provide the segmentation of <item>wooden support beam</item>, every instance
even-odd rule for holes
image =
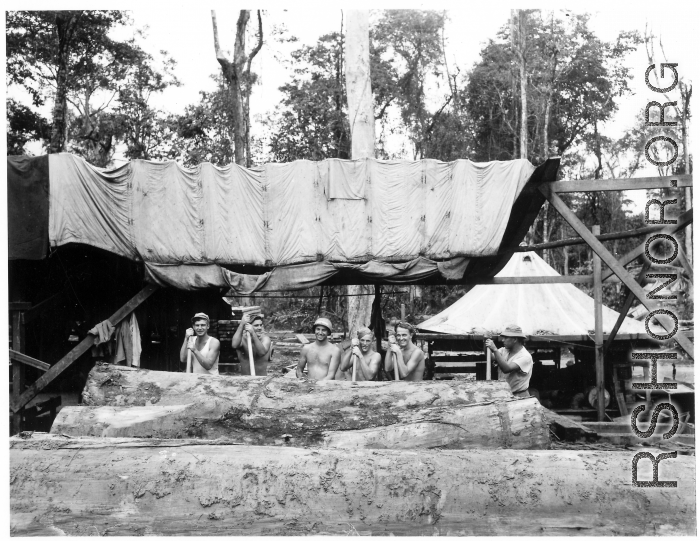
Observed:
[[[600,241],[606,241],[643,236],[653,233],[660,232],[667,226],[664,225],[652,225],[632,230],[598,235],[595,237]],[[555,241],[526,246],[519,246],[512,251],[516,252],[525,252],[557,248],[567,246],[586,244],[585,240],[579,237],[571,238]]]
[[[50,367],[49,364],[33,358],[20,352],[10,349],[9,352],[9,356],[12,361],[19,362],[24,364],[38,369],[44,371],[48,371]]]
[[[603,355],[606,355],[617,334],[622,324],[626,318],[632,303],[635,297],[633,293],[627,289],[627,296],[620,311],[619,316],[605,343]],[[645,261],[636,279],[637,283],[641,285],[647,272],[651,265],[650,261]]]
[[[688,276],[688,279],[692,285],[694,282],[694,272],[693,268],[691,264],[687,258],[685,251],[679,242],[678,251],[678,257],[681,264],[683,268],[686,272]]]
[[[646,293],[642,287],[636,283],[635,279],[595,237],[556,193],[551,192],[546,185],[539,188],[543,194],[569,224],[587,243],[593,250],[633,293],[650,312],[657,308],[657,303],[653,302],[646,298]],[[678,331],[673,338],[693,360],[694,358],[693,345],[683,332]],[[658,322],[670,333],[673,329],[673,325],[662,320]]]
[[[14,397],[10,405],[13,412],[18,412],[42,390],[74,362],[93,345],[95,339],[94,335],[89,334],[78,345],[55,364],[25,391],[19,396]],[[115,326],[126,317],[149,297],[159,286],[154,284],[150,284],[145,287],[109,318],[110,323]]]
[[[598,421],[602,423],[605,419],[605,395],[604,372],[603,341],[602,318],[602,278],[601,280],[602,267],[601,260],[598,254],[594,252],[593,257],[593,267],[594,285],[593,289],[594,297],[594,315],[595,349],[596,383],[597,395],[597,407]],[[592,229],[593,235],[600,235],[600,225],[594,225]]]
[[[691,224],[693,220],[692,208],[691,209],[678,216],[676,224],[671,224],[659,231],[659,233],[671,235]],[[645,242],[643,242],[633,250],[624,255],[618,261],[623,267],[644,254],[645,246]],[[614,274],[612,270],[608,270],[603,273],[603,281],[605,281]]]
[[[25,308],[18,306],[21,304],[30,304],[28,303],[15,303],[12,312],[12,344],[13,350],[20,352],[24,350],[24,334],[23,311]],[[13,400],[19,398],[25,387],[25,367],[23,363],[16,362],[12,364],[12,396]],[[13,411],[12,420],[12,435],[22,432],[22,416],[21,412]]]
[[[634,190],[661,188],[681,188],[692,187],[692,174],[682,175],[614,179],[581,180],[575,181],[561,181],[548,183],[545,188],[549,187],[552,192],[557,193],[589,192],[594,191],[611,191]],[[671,181],[676,180],[676,186],[672,186]]]

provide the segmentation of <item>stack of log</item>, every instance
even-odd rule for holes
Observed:
[[[49,435],[11,441],[11,534],[16,535],[278,535],[282,534],[527,535],[610,535],[691,534],[695,532],[694,457],[683,456],[661,463],[659,477],[678,479],[678,488],[638,489],[631,484],[632,452],[550,451],[549,429],[544,410],[534,398],[514,399],[504,381],[482,381],[466,385],[456,381],[390,382],[322,382],[271,377],[224,377],[147,371],[101,363],[91,372],[82,398],[85,406],[62,408]],[[640,462],[639,479],[651,479],[651,462]]]

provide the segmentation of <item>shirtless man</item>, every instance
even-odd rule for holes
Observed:
[[[187,363],[187,350],[192,351],[192,373],[201,374],[219,375],[218,367],[220,346],[219,340],[208,335],[209,323],[209,317],[204,313],[197,313],[192,319],[193,327],[186,329],[186,336],[181,348],[180,355],[181,362]]]
[[[397,367],[400,379],[408,381],[422,381],[425,369],[425,357],[423,351],[412,342],[412,338],[415,333],[413,326],[408,323],[399,321],[395,326],[396,338],[397,344],[391,344],[385,355],[385,370],[389,373]],[[394,367],[394,359],[396,359],[396,367]]]
[[[302,378],[304,368],[308,365],[308,378],[316,380],[333,380],[340,363],[340,349],[336,346],[327,341],[332,332],[332,323],[326,318],[318,318],[314,324],[315,342],[306,345],[302,348],[301,355],[296,371],[297,378]]]
[[[267,369],[271,351],[272,342],[269,336],[264,333],[263,318],[262,313],[251,317],[244,313],[240,324],[237,329],[232,338],[232,346],[235,350],[240,364],[241,375],[251,375],[250,370],[250,364],[248,348],[248,342],[245,332],[248,332],[251,338],[255,370],[255,376],[263,376],[267,375]]]
[[[366,327],[358,330],[357,335],[359,344],[352,347],[345,353],[341,362],[339,371],[346,374],[345,380],[352,380],[353,362],[353,355],[356,356],[356,381],[370,381],[374,380],[379,370],[381,363],[381,355],[372,349],[372,331]]]

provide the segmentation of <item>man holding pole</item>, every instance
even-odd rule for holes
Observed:
[[[396,344],[391,342],[385,356],[385,368],[386,372],[390,372],[395,369],[394,376],[398,375],[398,379],[409,381],[422,381],[425,369],[425,357],[423,351],[414,344],[412,340],[415,331],[412,325],[403,321],[399,321],[395,326],[395,330]]]
[[[180,361],[187,364],[186,369],[187,373],[219,375],[218,367],[220,346],[219,340],[208,335],[209,323],[209,317],[204,313],[197,313],[192,319],[193,326],[187,329],[186,336],[181,348],[180,355]]]
[[[241,375],[251,375],[250,360],[250,355],[251,349],[253,354],[255,376],[263,376],[267,375],[267,367],[271,352],[272,341],[268,335],[264,333],[263,314],[256,314],[251,317],[249,314],[243,314],[239,325],[232,338],[232,346],[235,350],[240,364]]]
[[[318,318],[314,324],[315,342],[303,346],[300,359],[297,366],[296,372],[297,378],[302,378],[304,368],[308,366],[308,378],[316,380],[333,380],[340,363],[340,349],[328,340],[332,332],[332,323],[326,318]]]
[[[518,325],[509,324],[501,334],[504,347],[498,349],[490,338],[484,341],[486,346],[493,354],[493,358],[498,367],[506,376],[506,380],[509,384],[513,395],[517,397],[529,397],[529,384],[534,363],[530,354],[524,347],[526,336]]]
[[[358,343],[353,345],[344,355],[340,365],[340,371],[349,375],[350,377],[346,375],[345,379],[352,380],[352,373],[355,373],[355,381],[370,381],[374,380],[379,370],[381,363],[381,355],[372,349],[373,336],[371,329],[364,327],[357,331],[357,337]]]

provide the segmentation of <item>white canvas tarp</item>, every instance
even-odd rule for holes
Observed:
[[[299,161],[248,169],[235,165],[219,168],[207,163],[189,170],[175,163],[136,160],[109,172],[92,166],[72,154],[50,154],[49,240],[52,247],[74,242],[92,245],[135,260],[142,260],[154,270],[175,266],[199,266],[206,276],[208,267],[221,279],[221,264],[252,265],[271,267],[314,262],[366,265],[429,261],[437,273],[437,260],[454,260],[457,267],[464,258],[496,255],[516,199],[535,169],[527,160],[481,163],[462,160],[448,163],[436,161],[325,160],[321,162]]]
[[[510,322],[521,326],[525,335],[586,335],[594,332],[594,302],[592,298],[572,284],[533,284],[477,285],[447,309],[420,324],[420,329],[429,332],[459,334],[480,333],[484,331],[495,333],[501,332]],[[534,252],[514,253],[507,265],[495,276],[500,277],[543,276],[559,276],[559,273]],[[637,334],[647,336],[644,323],[627,317],[619,329],[619,334]],[[610,333],[619,315],[616,311],[603,306],[603,332]]]

